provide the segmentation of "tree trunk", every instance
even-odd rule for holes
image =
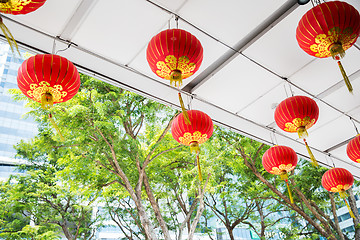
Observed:
[[[140,199],[139,200],[135,201],[137,208],[140,220],[143,227],[146,235],[149,240],[156,240],[158,239],[155,233],[154,228],[148,217]]]
[[[243,159],[246,166],[249,167],[258,179],[262,182],[267,186],[277,195],[283,200],[295,211],[300,215],[307,221],[322,235],[330,240],[338,240],[332,234],[330,230],[330,233],[324,229],[321,225],[316,222],[301,209],[296,205],[291,203],[289,199],[272,185],[271,183],[267,181],[247,159],[247,155],[243,155]],[[326,225],[328,228],[328,224],[326,221]]]
[[[197,203],[198,203],[198,199],[195,199],[190,208],[190,209],[181,225],[180,226],[179,231],[178,240],[181,240],[182,238],[183,229],[184,229],[187,224],[188,232],[189,235],[191,227],[190,223],[191,217],[191,216],[196,207]]]
[[[329,191],[329,195],[331,202],[331,206],[334,219],[336,230],[340,238],[340,240],[345,240],[345,239],[340,227],[339,222],[336,211],[336,207],[334,197],[334,193],[330,192]]]
[[[263,212],[260,206],[258,201],[255,201],[257,208],[258,211],[260,215],[261,230],[260,237],[261,239],[265,238],[265,228],[266,228],[264,216]]]
[[[72,240],[74,239],[68,228],[66,223],[63,223],[58,225],[62,226],[61,227],[65,236],[68,240]]]
[[[154,212],[156,217],[163,232],[163,233],[165,240],[171,240],[170,234],[167,226],[161,214],[160,209],[153,194],[146,174],[145,172],[144,175],[143,179],[146,192],[149,200]]]
[[[355,217],[355,219],[353,219],[353,221],[355,229],[355,240],[360,240],[360,218],[357,206],[356,205],[356,201],[352,188],[351,188],[348,190],[349,196],[348,198],[350,207]]]
[[[210,177],[210,174],[209,174],[202,190],[200,186],[199,189],[199,202],[200,202],[198,210],[193,222],[192,222],[188,238],[188,240],[192,240],[196,229],[196,227],[204,210],[205,206],[204,201],[204,196],[206,187]]]
[[[234,237],[233,233],[233,229],[229,226],[226,226],[229,236],[231,240],[235,240]]]

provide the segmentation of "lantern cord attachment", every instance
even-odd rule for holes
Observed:
[[[288,181],[288,176],[286,170],[285,173],[281,174],[280,177],[280,178],[286,182],[288,192],[290,201],[293,205],[294,203],[294,202],[290,187]]]
[[[15,53],[15,49],[19,56],[21,55],[19,51],[17,43],[14,38],[10,31],[7,27],[3,22],[1,15],[0,16],[0,28],[6,39],[10,47],[13,54]],[[10,3],[11,1],[7,2]]]
[[[178,25],[179,16],[175,15],[176,26],[177,30],[179,28]]]
[[[350,119],[352,122],[356,131],[357,135],[359,135],[359,132],[352,117],[350,115]]]
[[[304,139],[309,136],[308,135],[308,134],[305,126],[301,126],[297,128],[297,132],[300,139]]]
[[[352,93],[353,93],[353,88],[349,79],[340,61],[337,62],[341,72],[344,80],[349,92]]]
[[[191,120],[190,122],[189,116],[185,107],[182,97],[180,92],[178,93],[179,99],[179,100],[181,107],[185,123],[185,124],[190,125],[191,125]]]
[[[314,156],[310,148],[307,143],[306,139],[304,138],[303,140],[305,144],[307,150],[310,158],[311,159],[311,163],[314,167],[318,167],[319,166],[317,161]]]
[[[44,110],[49,109],[53,106],[54,103],[52,94],[48,92],[47,92],[41,95],[41,105]]]
[[[65,141],[64,137],[63,136],[60,131],[60,130],[52,117],[52,115],[53,114],[49,113],[49,119],[54,129],[56,130],[60,137],[61,141]]]

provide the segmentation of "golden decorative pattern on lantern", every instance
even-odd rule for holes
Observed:
[[[278,166],[280,167],[273,167],[271,171],[270,172],[271,174],[280,175],[284,174],[284,171],[289,172],[293,170],[296,166],[294,166],[291,164],[282,164],[280,165]]]
[[[33,2],[33,0],[11,0],[8,2],[4,3],[0,3],[0,9],[5,10],[11,9],[11,11],[21,11],[24,7],[25,6]],[[9,3],[10,1],[11,3],[11,4]]]
[[[310,119],[310,117],[304,117],[303,119],[299,118],[296,118],[291,121],[293,122],[289,122],[285,123],[285,127],[284,130],[288,132],[296,132],[299,127],[304,126],[305,126],[306,129],[308,129],[314,125],[316,120],[317,119]]]
[[[189,58],[185,56],[179,57],[179,59],[177,59],[174,55],[170,55],[165,58],[165,62],[163,61],[158,61],[156,65],[159,70],[156,71],[157,75],[167,80],[171,80],[171,72],[175,70],[177,70],[181,71],[182,77],[184,79],[192,75],[195,72],[191,72],[196,68],[196,64],[194,63],[190,63],[189,65]]]
[[[337,185],[336,187],[332,187],[331,190],[331,192],[340,192],[348,190],[351,186],[352,185],[346,184],[344,185]]]
[[[199,144],[201,144],[208,140],[208,138],[207,134],[201,134],[201,132],[197,131],[196,131],[192,134],[188,132],[187,132],[182,136],[184,137],[179,137],[180,144],[181,143],[185,145],[190,145],[190,143],[195,141],[196,142]]]
[[[63,100],[62,98],[66,96],[67,94],[67,92],[66,91],[62,91],[63,89],[64,88],[60,85],[55,85],[52,87],[50,87],[50,83],[46,82],[47,81],[43,81],[38,84],[35,83],[31,84],[30,85],[30,90],[28,91],[27,92],[28,95],[38,102],[41,102],[41,96],[45,93],[49,93],[52,95],[54,103],[55,102],[62,102]]]
[[[315,54],[316,52],[315,56],[320,58],[324,58],[332,56],[330,49],[331,45],[335,43],[339,42],[343,43],[341,45],[344,51],[351,47],[353,43],[357,37],[357,34],[353,33],[353,29],[349,27],[350,28],[346,28],[342,33],[340,27],[334,27],[328,31],[328,35],[324,34],[320,34],[316,36],[315,40],[315,44],[311,45],[310,48]]]

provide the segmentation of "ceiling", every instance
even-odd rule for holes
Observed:
[[[309,96],[316,101],[320,109],[319,121],[309,130],[308,143],[320,164],[330,167],[343,167],[352,172],[356,178],[360,179],[360,165],[349,160],[345,151],[347,142],[356,135],[355,125],[360,127],[360,40],[349,50],[342,62],[354,88],[354,94],[350,94],[347,90],[335,61],[331,59],[317,59],[308,55],[298,47],[295,36],[295,32],[298,22],[304,13],[312,7],[311,2],[305,5],[298,5],[297,0],[255,0],[249,1],[227,0],[105,0],[47,0],[44,6],[32,13],[22,16],[3,15],[5,23],[21,46],[43,53],[56,53],[67,58],[76,64],[80,71],[115,85],[146,96],[170,106],[178,108],[177,89],[169,86],[169,83],[157,77],[150,69],[146,60],[146,48],[150,39],[162,30],[176,27],[175,15],[178,17],[178,27],[188,31],[199,39],[204,49],[204,60],[198,72],[190,78],[185,80],[182,88],[185,104],[205,112],[218,124],[265,143],[291,146],[300,156],[307,157],[307,151],[302,141],[298,139],[297,134],[286,133],[278,128],[274,121],[274,109],[278,103],[293,94]],[[355,0],[345,0],[351,4],[360,12],[360,2]]]

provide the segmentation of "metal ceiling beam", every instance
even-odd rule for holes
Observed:
[[[67,41],[71,41],[75,33],[76,33],[83,21],[94,6],[97,1],[95,0],[82,0],[78,7],[70,19],[67,23],[59,36],[62,40],[63,39]]]
[[[253,44],[257,40],[261,37],[282,20],[297,8],[299,5],[297,0],[289,0],[285,3],[251,32],[241,40],[232,48],[231,48],[222,56],[201,73],[184,87],[182,90],[191,93],[201,86],[204,83],[229,63],[243,51]]]

